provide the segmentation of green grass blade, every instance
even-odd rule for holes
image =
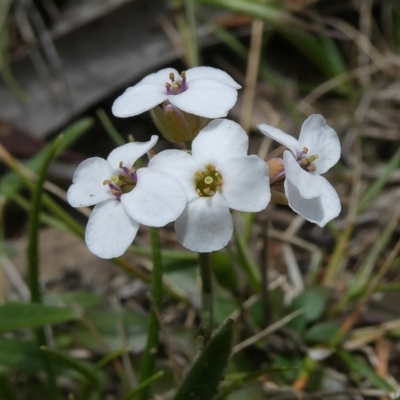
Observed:
[[[62,132],[62,139],[59,141],[57,149],[54,156],[56,157],[67,148],[93,125],[93,119],[86,118],[88,119],[83,119],[73,124]],[[16,191],[18,191],[23,185],[23,179],[17,176],[13,173],[9,173],[0,180],[0,194],[4,195],[7,200],[11,199]],[[33,172],[38,172],[42,164],[48,148],[52,144],[50,144],[24,164]]]

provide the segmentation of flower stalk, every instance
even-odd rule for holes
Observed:
[[[211,253],[199,253],[199,262],[200,266],[202,299],[201,310],[201,332],[204,338],[205,345],[209,340],[211,336],[213,329],[213,303],[212,280],[212,272],[211,257]]]
[[[151,296],[152,307],[149,320],[147,342],[140,373],[140,383],[150,380],[149,379],[153,374],[158,345],[159,343],[159,330],[160,326],[159,316],[159,312],[162,303],[163,285],[163,272],[161,250],[161,245],[158,228],[151,228],[152,253],[153,269],[152,273]],[[141,391],[139,398],[141,400],[146,400],[149,398],[150,388],[150,384]]]

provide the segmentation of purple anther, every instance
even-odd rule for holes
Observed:
[[[123,193],[121,189],[117,186],[111,183],[110,182],[109,187],[112,191],[115,196],[116,196],[118,200],[119,199]]]
[[[137,182],[137,175],[135,170],[132,170],[130,174],[128,175],[135,181],[133,182]]]

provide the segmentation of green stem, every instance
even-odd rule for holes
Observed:
[[[141,384],[148,380],[153,374],[156,356],[156,352],[159,342],[159,312],[162,303],[163,285],[163,273],[161,251],[161,244],[158,229],[156,228],[151,228],[152,254],[153,265],[151,294],[152,308],[149,321],[147,343],[141,367],[140,376],[140,382]],[[146,385],[140,393],[138,398],[141,400],[147,400],[149,397],[150,389],[150,385]]]
[[[269,254],[269,245],[268,228],[269,224],[266,220],[263,226],[263,245],[261,253],[260,271],[261,279],[261,299],[263,311],[263,324],[262,328],[266,328],[270,324],[271,320],[271,305],[269,293],[268,288],[268,276]]]
[[[212,281],[212,274],[211,257],[211,253],[199,253],[200,272],[201,276],[202,286],[202,297],[201,328],[202,335],[204,336],[204,343],[208,342],[211,336],[213,329],[213,304]]]
[[[185,4],[186,18],[188,26],[189,35],[190,39],[188,41],[188,57],[190,61],[190,67],[199,66],[199,53],[197,36],[197,29],[195,7],[195,0],[185,0]]]
[[[117,146],[125,145],[126,141],[124,139],[117,130],[106,113],[103,109],[97,109],[96,113],[104,129],[105,129],[109,136]]]
[[[29,240],[27,253],[28,263],[28,283],[30,290],[32,303],[42,303],[40,287],[39,257],[38,250],[39,226],[40,216],[42,205],[43,188],[47,173],[47,170],[57,151],[58,145],[62,137],[60,135],[52,144],[49,148],[44,159],[42,166],[39,172],[38,179],[32,187],[32,203],[28,229],[28,236]],[[51,394],[51,398],[55,399],[59,398],[57,390],[55,373],[54,372],[51,361],[46,354],[42,354],[43,364],[48,376],[49,386],[49,390]],[[38,328],[36,331],[36,337],[39,346],[46,346],[47,342],[44,328]]]

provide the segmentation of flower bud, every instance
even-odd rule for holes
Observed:
[[[267,161],[267,162],[269,169],[269,174],[270,184],[272,185],[285,178],[285,167],[282,159],[280,158],[274,158]]]
[[[167,140],[174,143],[177,142],[191,142],[205,126],[209,123],[210,119],[187,113],[181,110],[168,102],[166,102],[160,106],[157,106],[150,110],[150,114],[155,124],[160,132],[165,138]]]

